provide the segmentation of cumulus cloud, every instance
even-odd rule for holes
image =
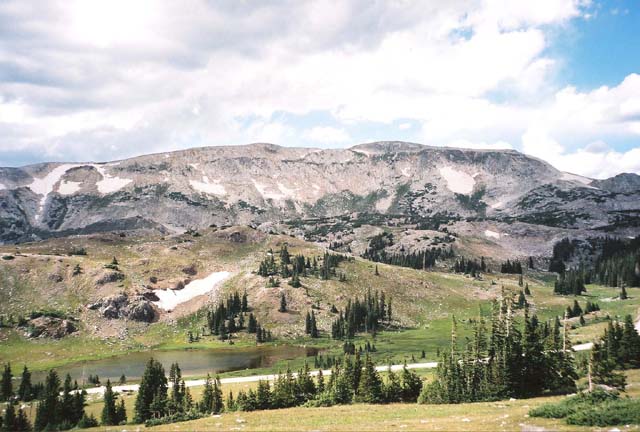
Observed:
[[[213,3],[202,0],[167,2],[152,0],[103,2],[99,0],[31,2],[8,0],[0,3],[0,165],[42,160],[110,160],[137,154],[196,146],[236,144],[259,141],[288,145],[344,146],[353,143],[352,136],[391,137],[400,130],[407,138],[428,144],[489,148],[516,148],[563,165],[569,154],[602,155],[571,171],[600,176],[612,170],[639,170],[632,164],[626,166],[625,154],[610,148],[595,150],[591,143],[636,139],[640,134],[640,76],[632,74],[617,86],[584,91],[555,85],[554,76],[562,60],[549,56],[550,31],[589,14],[591,6],[587,0],[541,0],[533,3],[498,0],[437,0],[426,2],[394,2],[294,0],[272,3]],[[297,120],[315,113],[323,114],[322,126]],[[599,169],[597,160],[606,161],[611,165]]]

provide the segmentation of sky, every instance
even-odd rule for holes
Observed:
[[[624,172],[640,173],[640,0],[424,0],[254,1],[54,0],[4,0],[0,2],[0,166],[17,166],[46,161],[109,161],[143,154],[203,146],[269,142],[285,146],[340,148],[373,141],[402,140],[437,146],[502,149],[508,147],[545,160],[562,170],[600,179]]]

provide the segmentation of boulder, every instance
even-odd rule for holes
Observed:
[[[182,272],[190,276],[194,276],[197,275],[198,271],[196,265],[194,264],[192,264],[182,269]]]

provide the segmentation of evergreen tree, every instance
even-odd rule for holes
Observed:
[[[383,401],[382,381],[368,353],[365,358],[364,369],[360,378],[357,395],[359,400],[366,403],[379,403]]]
[[[136,397],[134,412],[134,418],[136,423],[142,423],[154,417],[162,417],[164,414],[164,410],[167,398],[167,380],[164,369],[161,363],[151,357],[146,366],[139,387],[138,393]]]
[[[280,305],[278,311],[282,313],[286,312],[287,310],[287,303],[284,292],[283,291],[280,295]]]
[[[122,424],[127,422],[127,415],[124,398],[123,400],[122,396],[120,399],[119,397],[119,403],[117,404],[115,412],[116,424]]]
[[[112,389],[111,383],[108,378],[106,385],[103,400],[104,398],[104,403],[102,412],[101,417],[101,424],[104,426],[116,425],[119,424],[118,418],[116,410],[116,399]]]
[[[45,380],[45,383],[43,391],[44,392],[42,400],[38,403],[35,422],[34,426],[35,430],[40,431],[48,428],[51,429],[55,429],[60,422],[60,407],[59,398],[60,380],[58,375],[55,370],[50,370]]]
[[[2,419],[2,431],[12,432],[15,425],[17,419],[16,414],[15,408],[13,403],[7,403],[4,415]]]
[[[19,408],[12,430],[14,432],[27,432],[31,431],[31,425],[27,416],[23,409]]]
[[[20,385],[18,391],[18,396],[20,400],[24,402],[30,402],[33,398],[33,390],[31,382],[31,374],[26,365],[25,365],[22,373]]]
[[[1,383],[0,384],[0,401],[9,401],[13,395],[13,388],[12,379],[13,377],[10,364],[8,363],[4,365]]]
[[[620,298],[621,300],[625,300],[628,299],[628,295],[625,287],[624,284],[623,284],[621,288]]]

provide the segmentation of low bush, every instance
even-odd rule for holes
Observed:
[[[531,410],[528,414],[532,417],[563,419],[570,425],[595,426],[611,426],[623,424],[640,424],[640,399],[621,398],[617,392],[608,392],[601,389],[590,393],[582,393],[565,399],[557,403],[546,404]]]

